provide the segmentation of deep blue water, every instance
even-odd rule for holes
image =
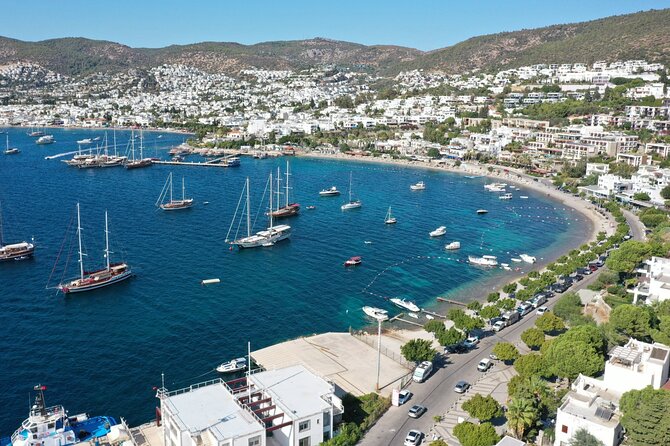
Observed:
[[[582,241],[585,224],[583,217],[530,190],[514,192],[515,200],[503,201],[483,189],[485,178],[467,179],[459,175],[374,164],[291,158],[295,199],[304,206],[299,217],[288,220],[293,228],[292,239],[270,248],[238,252],[229,250],[224,240],[247,175],[252,179],[252,207],[257,209],[269,171],[285,164],[285,159],[242,159],[242,167],[229,169],[159,166],[130,171],[119,168],[80,171],[44,156],[72,150],[77,139],[102,135],[100,131],[53,130],[57,143],[38,147],[23,129],[10,129],[10,143],[23,151],[15,156],[0,155],[0,191],[6,240],[19,241],[34,236],[38,247],[34,260],[0,264],[0,310],[3,332],[0,338],[0,436],[10,434],[27,414],[29,390],[38,382],[49,386],[48,404],[62,403],[71,413],[86,412],[126,417],[133,425],[153,417],[153,386],[160,384],[160,373],[165,372],[167,386],[172,389],[215,376],[206,373],[222,361],[245,354],[247,340],[256,348],[310,333],[345,330],[366,324],[359,307],[366,304],[391,308],[381,296],[405,296],[424,306],[433,305],[436,296],[448,294],[462,300],[474,299],[476,287],[508,272],[477,269],[459,261],[471,254],[494,253],[504,263],[514,254],[526,252],[539,257],[560,255],[562,246]],[[113,258],[129,261],[138,276],[127,282],[90,293],[65,297],[45,288],[79,200],[81,204],[87,268],[103,265],[104,211],[109,211]],[[188,211],[168,213],[156,211],[154,203],[170,170],[178,181],[185,175],[188,195],[195,197],[196,205]],[[151,156],[183,141],[183,135],[144,134]],[[362,210],[340,211],[352,171],[355,195],[363,201]],[[67,278],[77,275],[76,246],[65,243],[64,252],[72,251]],[[345,193],[340,198],[319,198],[318,191],[334,184]],[[346,270],[341,263],[351,255],[363,255],[363,266]],[[427,233],[443,224],[449,229],[445,237],[430,240]],[[444,244],[458,239],[464,247],[457,253],[444,252]],[[397,226],[382,224],[389,204],[398,220]],[[423,179],[428,185],[425,191],[411,192],[408,185]],[[201,279],[220,277],[220,285],[200,286]],[[50,285],[62,279],[63,256]],[[119,146],[124,147],[130,133],[118,131]],[[490,210],[487,216],[474,213],[480,207]]]

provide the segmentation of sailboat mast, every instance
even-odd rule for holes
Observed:
[[[269,227],[272,228],[273,224],[273,217],[272,213],[273,205],[273,196],[272,198],[273,192],[272,188],[273,186],[273,178],[272,173],[271,171],[269,181],[270,185],[269,204],[270,211],[269,214],[269,223],[270,221]]]
[[[246,180],[246,198],[247,220],[247,237],[251,237],[251,225],[250,204],[250,200],[249,181],[249,177],[247,177]]]
[[[286,195],[285,199],[287,208],[289,205],[289,174],[290,176],[289,169],[289,162],[287,159],[286,166],[286,176],[285,195]]]
[[[185,199],[185,180],[183,176],[182,178],[182,201],[186,200]]]
[[[80,276],[82,280],[84,277],[83,253],[82,250],[82,239],[81,232],[82,232],[80,220],[80,205],[81,204],[77,203],[77,221],[78,227],[77,231],[78,235],[79,253]]]
[[[113,129],[113,136],[114,150],[114,154],[116,158],[117,156],[117,144],[116,137],[115,126]]]
[[[105,214],[105,231],[106,245],[105,250],[106,264],[106,268],[109,272],[110,269],[109,246],[109,238],[108,233],[109,235],[108,224],[108,214],[106,209]]]
[[[143,130],[140,130],[140,159],[143,159]]]
[[[134,130],[131,130],[131,143],[132,157],[132,161],[135,161],[135,148],[134,139],[135,141],[134,134]]]
[[[280,205],[280,189],[281,191],[280,182],[280,168],[278,165],[277,172],[277,189],[276,196],[277,194],[276,207],[277,211],[279,211]]]
[[[350,176],[349,193],[349,202],[353,201],[352,200],[352,174],[350,171]]]
[[[174,202],[173,201],[173,180],[172,173],[171,171],[169,176],[170,188],[170,203]]]

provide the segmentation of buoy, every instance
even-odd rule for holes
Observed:
[[[220,283],[220,279],[218,278],[214,278],[212,279],[206,279],[201,281],[201,285],[206,285],[211,284]]]

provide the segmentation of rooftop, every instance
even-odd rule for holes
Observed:
[[[611,350],[610,355],[609,364],[642,370],[640,367],[646,363],[653,363],[662,364],[666,362],[670,353],[670,349],[665,345],[656,343],[650,344],[632,339],[624,346],[618,346]]]
[[[560,408],[561,411],[571,415],[579,417],[604,426],[612,428],[619,424],[619,415],[616,410],[620,395],[605,387],[601,381],[580,375],[572,386],[572,391],[569,392]]]

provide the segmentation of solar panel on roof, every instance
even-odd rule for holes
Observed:
[[[600,418],[609,421],[613,415],[613,411],[609,408],[601,406],[599,406],[596,410],[595,415]]]

